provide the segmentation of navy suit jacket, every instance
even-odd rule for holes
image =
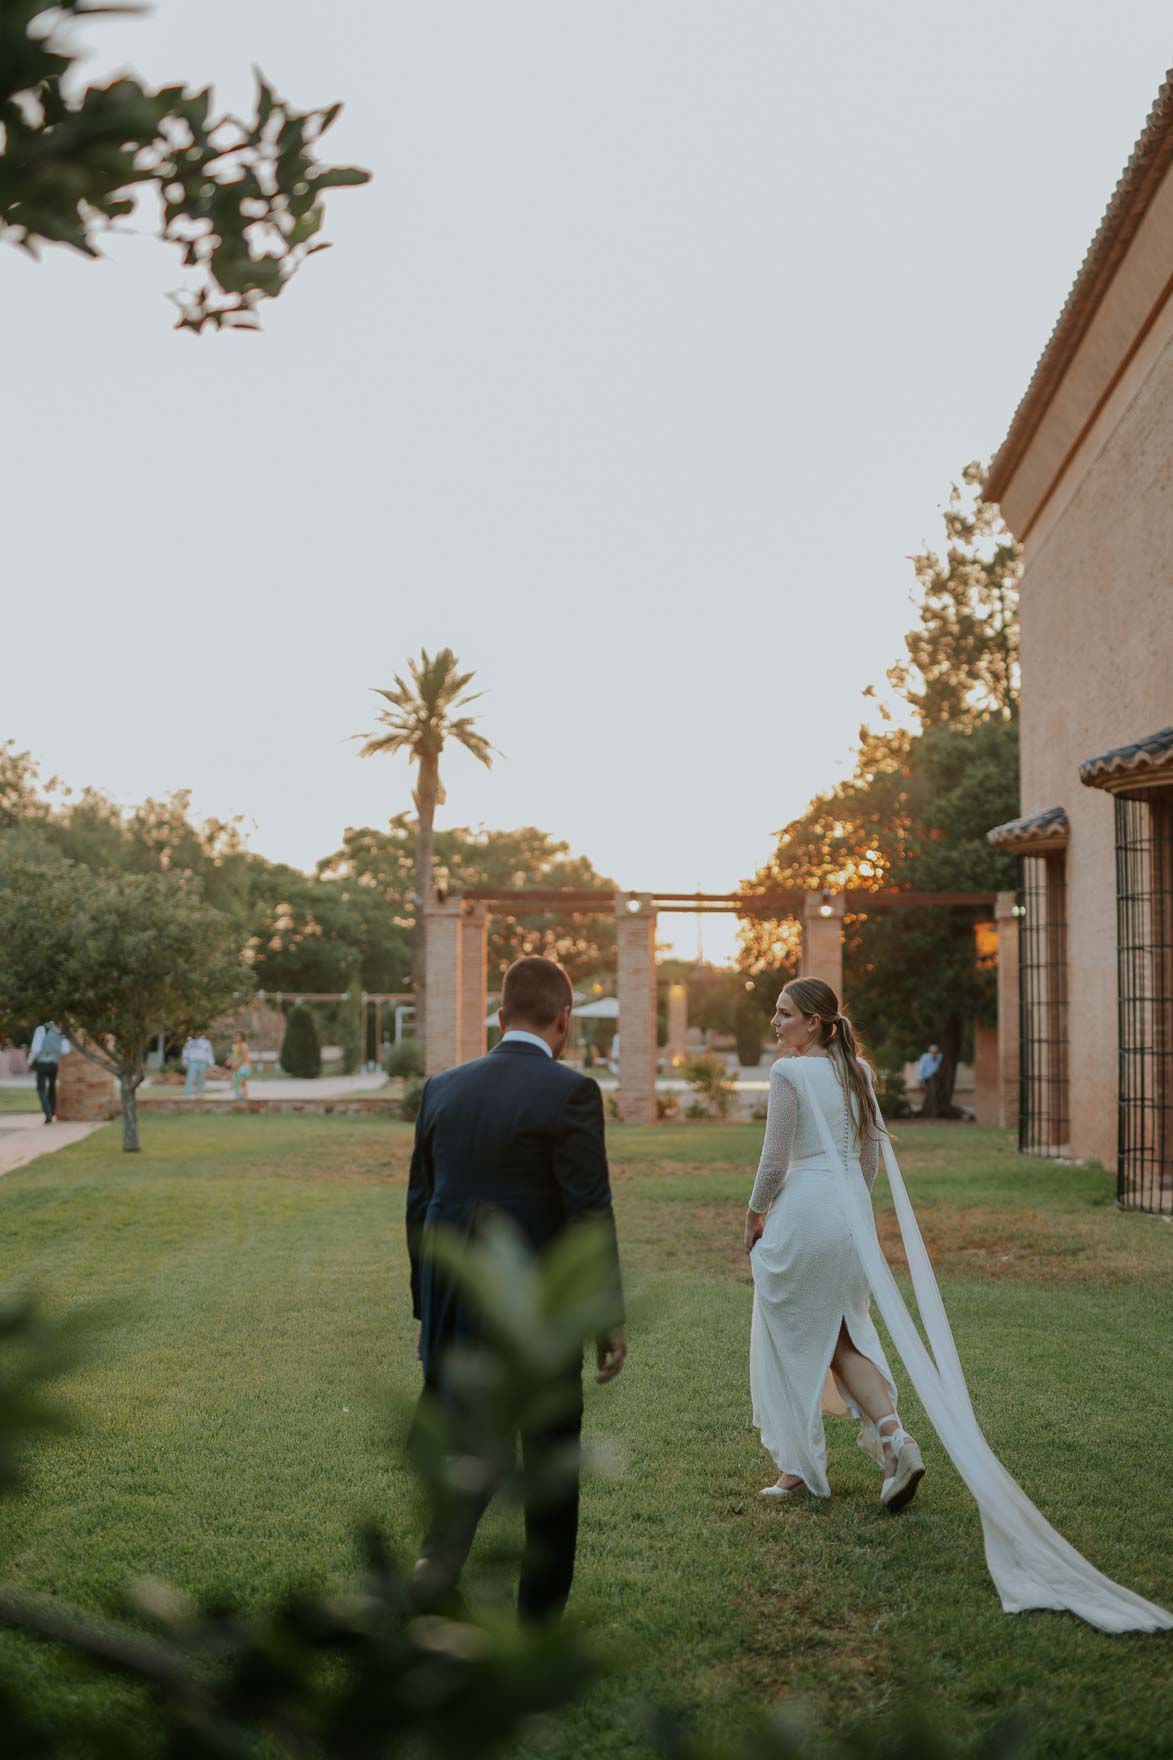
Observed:
[[[579,1218],[602,1219],[615,1239],[601,1092],[596,1082],[571,1070],[525,1041],[502,1042],[488,1055],[430,1078],[424,1088],[417,1122],[407,1198],[407,1231],[414,1314],[422,1323],[421,1350],[426,1378],[431,1379],[445,1345],[476,1333],[475,1321],[426,1250],[427,1230],[443,1225],[466,1237],[475,1230],[478,1216],[495,1209],[510,1217],[537,1254]],[[621,1309],[617,1247],[613,1258],[617,1317]]]

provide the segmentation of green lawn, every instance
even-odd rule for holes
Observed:
[[[22,1113],[35,1113],[40,1111],[40,1105],[35,1088],[0,1088],[0,1114]]]
[[[95,1329],[92,1363],[70,1385],[76,1432],[37,1447],[30,1494],[0,1506],[0,1576],[105,1611],[127,1577],[152,1573],[202,1597],[227,1587],[259,1599],[298,1579],[339,1579],[352,1568],[354,1519],[373,1512],[409,1552],[415,1533],[412,1489],[385,1440],[387,1407],[409,1402],[417,1377],[401,1234],[409,1127],[346,1117],[147,1117],[142,1156],[122,1157],[114,1127],[0,1180],[0,1286],[36,1282],[59,1308],[116,1303],[121,1318]],[[653,1696],[691,1708],[704,1729],[734,1731],[754,1709],[799,1697],[830,1727],[849,1725],[914,1692],[958,1736],[975,1735],[1013,1706],[1028,1712],[1031,1756],[1173,1754],[1173,1647],[1167,1637],[1105,1637],[1065,1615],[1003,1616],[984,1568],[977,1511],[910,1397],[902,1414],[921,1437],[930,1472],[917,1502],[898,1520],[878,1508],[879,1477],[844,1426],[831,1425],[832,1502],[768,1508],[755,1495],[770,1475],[750,1427],[745,1365],[751,1288],[738,1237],[761,1125],[611,1127],[610,1139],[630,1307],[631,1358],[618,1384],[588,1391],[588,1429],[622,1444],[624,1477],[587,1486],[575,1607],[623,1658],[623,1669],[525,1749],[532,1756],[646,1755],[642,1702]],[[1001,1132],[912,1126],[897,1143],[990,1443],[1061,1531],[1111,1575],[1166,1605],[1172,1596],[1167,1399],[1173,1379],[1173,1232],[1152,1218],[1118,1213],[1103,1172],[1024,1161]],[[71,1703],[124,1690],[63,1669],[50,1653],[0,1637],[2,1668]]]

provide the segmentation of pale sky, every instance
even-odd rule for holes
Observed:
[[[1170,60],[1167,0],[1104,3],[732,0],[360,0],[329,10],[282,0],[158,0],[151,17],[88,24],[92,79],[129,67],[157,82],[214,83],[222,103],[246,105],[253,61],[299,106],[345,100],[328,156],[372,169],[374,184],[329,198],[324,252],[264,317],[264,335],[178,336],[163,292],[183,284],[177,254],[144,236],[117,240],[103,265],[0,251],[4,404],[3,707],[0,729],[76,786],[93,783],[127,803],[189,785],[199,813],[247,816],[254,849],[303,867],[336,848],[347,824],[379,824],[411,803],[405,760],[359,761],[346,736],[369,726],[380,685],[420,646],[452,645],[485,690],[482,729],[507,755],[491,773],[453,752],[440,824],[541,825],[631,888],[729,890],[768,857],[775,830],[846,770],[866,684],[881,682],[911,621],[909,552],[937,540],[950,478],[1000,442]],[[710,918],[705,950],[726,952],[734,930]],[[693,948],[690,919],[661,925]]]

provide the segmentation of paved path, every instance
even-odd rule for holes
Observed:
[[[85,1138],[101,1125],[96,1122],[56,1122],[46,1127],[41,1114],[0,1114],[0,1177],[41,1157]]]

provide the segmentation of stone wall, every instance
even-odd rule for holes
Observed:
[[[121,1110],[114,1077],[75,1049],[60,1059],[57,1089],[57,1118],[66,1122],[106,1120],[113,1117]]]

